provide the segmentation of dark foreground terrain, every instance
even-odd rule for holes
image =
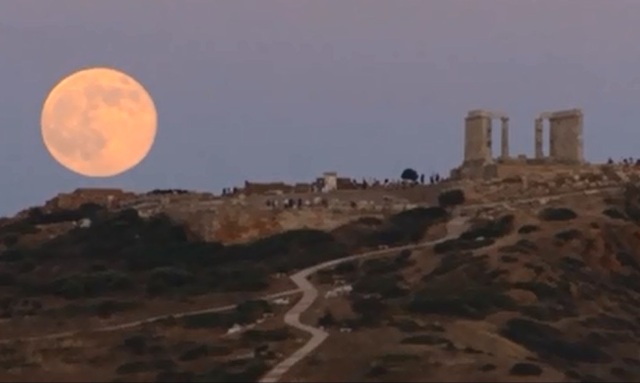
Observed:
[[[392,255],[344,263],[311,277],[321,291],[319,298],[302,317],[306,323],[323,327],[331,334],[324,344],[286,374],[283,380],[314,381],[640,381],[640,192],[631,186],[622,195],[607,200],[505,211],[493,210],[471,218],[464,234],[428,249],[397,252]],[[41,334],[52,333],[75,320],[85,325],[85,332],[64,338],[5,342],[0,345],[1,381],[219,381],[255,381],[271,367],[305,343],[308,336],[284,325],[282,315],[300,296],[292,294],[284,304],[255,297],[292,288],[280,275],[383,245],[393,247],[443,235],[442,228],[450,216],[449,210],[441,207],[413,209],[384,219],[363,218],[328,233],[310,230],[291,231],[243,245],[206,244],[163,215],[143,220],[133,211],[109,212],[94,205],[53,218],[34,212],[29,218],[5,224],[0,230],[6,248],[0,256],[3,339],[20,336],[18,329],[37,329]],[[175,313],[198,304],[218,305],[226,298],[237,304],[232,310],[173,318],[119,331],[96,332],[95,327],[131,312],[142,318],[156,305]],[[93,223],[90,228],[77,228],[54,238],[39,236],[43,220],[72,220],[89,216]],[[326,294],[340,285],[351,285],[351,294]],[[229,331],[235,325],[244,326],[243,331]]]

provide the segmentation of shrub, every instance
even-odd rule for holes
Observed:
[[[373,259],[365,260],[362,264],[361,268],[362,268],[364,273],[369,275],[374,274],[385,274],[396,271],[400,268],[400,265],[391,258],[375,258]]]
[[[290,335],[289,329],[286,327],[276,329],[268,330],[259,330],[251,329],[246,331],[242,336],[245,339],[250,341],[267,342],[278,342],[283,341],[288,339]]]
[[[544,221],[564,221],[571,220],[577,218],[577,214],[572,210],[568,208],[559,208],[549,207],[544,209],[539,212],[539,218]]]
[[[381,219],[374,217],[361,217],[355,221],[356,224],[360,224],[366,226],[378,226],[383,224],[383,222]]]
[[[17,244],[19,240],[18,236],[14,234],[8,234],[10,235],[6,235],[2,240],[5,246],[7,247],[11,247]]]
[[[160,383],[189,383],[195,381],[195,375],[193,372],[183,371],[182,372],[176,371],[161,371],[156,376],[155,382]]]
[[[603,210],[602,214],[608,217],[613,219],[626,220],[627,218],[624,214],[617,209],[612,207],[613,208],[607,208]]]
[[[385,354],[380,357],[380,361],[386,364],[394,364],[420,360],[420,355],[401,353],[393,353],[391,354]]]
[[[538,376],[542,374],[542,368],[535,364],[530,363],[520,362],[521,363],[516,363],[511,367],[510,372],[511,375],[522,376]]]
[[[562,231],[555,234],[555,238],[556,238],[563,241],[568,241],[576,239],[581,238],[582,234],[580,230],[574,229],[568,229]]]
[[[539,231],[540,228],[538,226],[527,224],[529,225],[524,225],[518,229],[518,233],[521,234],[528,234],[534,232]]]
[[[350,254],[344,245],[338,242],[334,236],[324,231],[307,229],[298,229],[289,231],[258,240],[246,245],[240,245],[234,246],[228,255],[232,260],[234,256],[240,256],[244,261],[253,262],[264,262],[272,270],[276,269],[281,272],[288,272],[295,269],[300,269],[320,262],[344,257]]]
[[[427,274],[422,280],[428,280],[435,276],[443,275],[457,269],[462,266],[466,264],[470,263],[476,260],[473,256],[473,254],[468,252],[464,253],[458,252],[454,252],[446,254],[442,257],[440,262],[437,267],[433,269],[431,273]]]
[[[412,252],[411,250],[405,249],[400,252],[394,259],[394,263],[401,266],[408,265]]]
[[[401,342],[401,344],[420,345],[438,345],[453,346],[452,342],[449,340],[440,336],[436,336],[427,334],[420,334],[422,335],[417,335],[404,338]]]
[[[400,276],[394,274],[392,275],[367,275],[360,279],[354,284],[353,289],[355,292],[363,294],[377,294],[384,298],[395,298],[403,296],[407,294],[408,290],[400,286],[402,279]]]
[[[525,347],[541,356],[548,357],[548,356],[561,358],[568,362],[599,363],[607,363],[612,362],[613,358],[597,347],[583,341],[571,341],[564,339],[565,333],[551,326],[537,322],[522,318],[515,318],[507,321],[506,326],[499,332],[506,338]]]
[[[147,347],[147,337],[142,334],[138,334],[129,337],[124,340],[123,345],[134,353],[140,355],[146,351]]]
[[[513,284],[513,288],[528,290],[534,293],[539,300],[552,299],[556,298],[559,292],[559,288],[546,283],[540,282],[517,282]]]
[[[229,315],[223,313],[214,312],[210,313],[206,313],[198,314],[187,316],[182,318],[182,322],[184,327],[190,329],[215,328],[228,327],[234,324],[233,318]]]
[[[130,278],[127,274],[113,270],[81,274],[64,277],[55,281],[51,284],[51,290],[54,294],[62,296],[68,299],[72,299],[101,296],[108,293],[126,291],[132,288],[133,284]]]
[[[383,244],[393,246],[420,241],[423,237],[427,229],[433,225],[446,220],[448,216],[447,211],[440,207],[420,207],[408,210],[390,216],[385,225],[375,232],[375,239],[374,244]]]
[[[499,309],[509,309],[515,307],[515,303],[512,298],[505,294],[500,290],[494,288],[484,287],[478,287],[476,288],[470,288],[460,291],[437,291],[428,288],[415,295],[407,307],[409,311],[425,314],[431,314],[452,315],[472,318],[483,319],[487,315]]]
[[[196,381],[207,382],[255,382],[265,373],[266,373],[269,367],[262,359],[243,359],[241,360],[232,360],[214,368],[204,374],[202,374],[197,377]]]
[[[586,266],[585,262],[580,259],[567,256],[566,256],[561,259],[561,263],[562,267],[566,270],[572,271],[576,271],[586,267]]]
[[[325,312],[318,320],[318,321],[317,325],[322,327],[327,328],[334,326],[336,323],[336,321],[333,315],[329,310],[325,310]]]
[[[388,368],[381,364],[377,363],[372,365],[366,375],[368,377],[378,377],[386,374],[389,372]]]
[[[495,242],[495,240],[491,238],[485,238],[481,240],[472,240],[456,239],[452,239],[438,243],[434,247],[434,252],[437,254],[441,254],[450,252],[454,251],[458,251],[473,250],[493,245]]]
[[[194,275],[184,269],[173,267],[160,267],[162,268],[157,268],[151,271],[147,283],[147,293],[156,294],[167,292],[177,288],[179,288],[194,281]]]
[[[500,258],[501,261],[505,263],[514,263],[518,262],[518,259],[515,257],[508,255],[502,255]]]
[[[179,358],[180,361],[190,361],[198,359],[209,355],[209,348],[204,344],[196,346],[190,348],[182,353]]]
[[[5,272],[0,272],[0,286],[11,286],[15,284],[16,280],[15,276],[11,273]]]
[[[259,299],[257,300],[249,300],[242,303],[236,306],[235,311],[231,314],[233,319],[235,323],[242,324],[251,323],[262,317],[262,314],[272,312],[272,308],[268,301],[263,300]]]
[[[438,205],[444,208],[464,204],[465,198],[464,192],[460,189],[453,189],[451,190],[445,191],[439,194],[438,199]]]
[[[247,262],[238,262],[223,269],[215,269],[208,272],[208,285],[215,290],[230,291],[243,291],[250,292],[262,290],[268,286],[268,279],[269,272],[265,267]]]
[[[340,275],[349,274],[354,272],[357,271],[358,267],[358,263],[355,261],[351,261],[347,262],[344,262],[337,265],[333,268],[333,272]]]
[[[399,329],[400,331],[410,333],[422,331],[424,328],[424,326],[417,322],[411,319],[407,318],[402,318],[398,319],[394,318],[390,324],[390,325],[395,327]]]
[[[473,227],[460,235],[460,239],[473,240],[480,237],[487,238],[500,238],[510,233],[513,229],[514,215],[509,214],[501,217],[496,220],[488,220],[477,224]]]
[[[116,373],[123,375],[128,374],[134,374],[143,372],[147,372],[151,370],[156,369],[151,364],[146,362],[140,361],[131,362],[125,363],[116,368]]]
[[[1,261],[9,263],[13,263],[18,262],[24,260],[26,256],[27,256],[25,251],[18,249],[9,249],[0,254],[0,261]]]
[[[363,324],[374,324],[380,321],[386,313],[387,309],[387,305],[378,298],[356,298],[351,301],[352,310],[360,316],[360,322]]]

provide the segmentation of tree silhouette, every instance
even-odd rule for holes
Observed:
[[[402,172],[401,176],[401,180],[408,180],[414,182],[418,181],[419,176],[416,170],[415,170],[411,168],[407,168]]]

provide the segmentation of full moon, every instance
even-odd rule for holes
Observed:
[[[149,152],[154,142],[157,128],[157,112],[152,98],[142,85],[125,73],[109,68],[91,68],[78,71],[67,76],[54,86],[44,102],[41,118],[41,130],[44,144],[54,159],[69,170],[88,177],[110,177],[127,171],[139,164]]]

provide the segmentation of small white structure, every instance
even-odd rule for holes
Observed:
[[[88,228],[91,226],[92,222],[91,220],[87,218],[84,218],[75,222],[76,226],[82,228]]]
[[[353,330],[349,327],[342,327],[341,329],[340,327],[340,332],[343,333],[351,333],[352,331]]]
[[[326,193],[332,191],[337,190],[337,172],[325,172],[323,175],[323,189],[322,191]]]
[[[227,330],[226,334],[229,335],[237,333],[241,331],[242,331],[242,326],[238,324],[234,324],[232,327]]]
[[[289,305],[290,301],[290,299],[288,298],[278,298],[272,301],[272,303],[276,305],[284,306]]]
[[[353,289],[351,285],[344,285],[335,288],[325,293],[325,298],[331,298],[349,294],[352,290]]]

